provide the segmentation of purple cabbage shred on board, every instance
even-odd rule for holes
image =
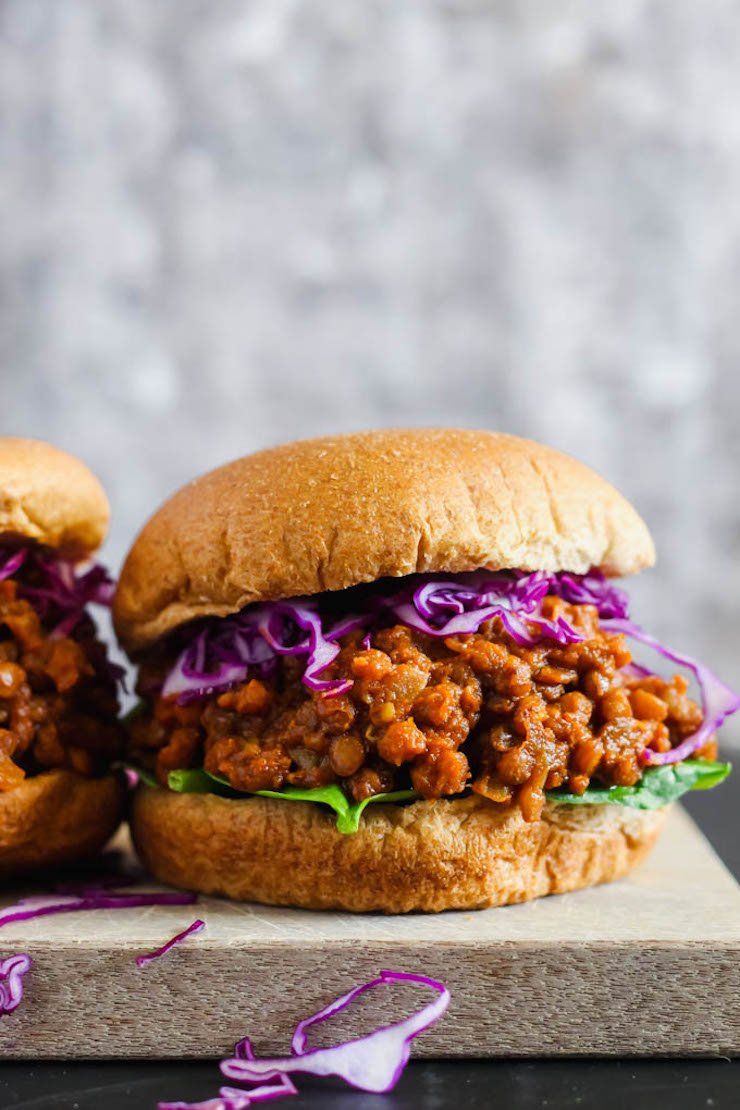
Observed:
[[[243,1089],[222,1087],[218,1097],[201,1103],[160,1103],[157,1110],[244,1110],[251,1105],[298,1093],[290,1077],[295,1073],[340,1077],[354,1088],[373,1093],[387,1093],[395,1087],[409,1059],[411,1042],[440,1018],[449,1006],[450,995],[444,984],[426,976],[403,972],[384,970],[377,978],[356,987],[317,1013],[298,1023],[291,1039],[291,1054],[287,1057],[260,1059],[255,1056],[249,1037],[236,1044],[233,1057],[220,1063],[222,1074],[233,1082],[253,1085]],[[313,1027],[321,1024],[347,1009],[353,1001],[370,990],[391,983],[409,983],[430,988],[436,992],[435,998],[410,1016],[396,1023],[381,1026],[364,1036],[341,1042],[330,1047],[313,1049],[308,1046],[308,1032]]]
[[[351,680],[323,676],[339,654],[341,637],[356,629],[364,632],[361,644],[368,648],[371,629],[393,620],[435,638],[472,634],[486,621],[497,617],[510,637],[521,646],[533,646],[545,639],[564,645],[582,641],[583,635],[561,616],[554,621],[542,615],[542,602],[547,595],[555,595],[570,603],[596,606],[604,631],[620,633],[658,652],[664,658],[689,670],[698,682],[702,697],[704,722],[698,731],[668,753],[645,752],[645,760],[655,763],[678,762],[701,748],[726,718],[740,707],[740,699],[702,664],[659,643],[629,619],[627,594],[596,570],[586,574],[531,572],[492,572],[484,570],[460,574],[414,576],[400,586],[396,579],[371,586],[359,611],[338,621],[327,617],[318,598],[260,604],[225,618],[208,620],[197,629],[179,655],[161,690],[163,697],[176,697],[182,703],[243,682],[250,673],[267,679],[273,675],[279,656],[301,656],[307,659],[302,683],[329,698],[345,692],[353,686]],[[636,678],[649,672],[635,662],[625,669],[625,677]]]
[[[205,928],[205,922],[200,919],[196,919],[185,929],[178,933],[168,940],[161,946],[150,953],[144,954],[136,958],[136,963],[139,968],[143,967],[165,955],[176,946],[180,944],[189,937]]]
[[[60,893],[30,896],[0,910],[0,927],[11,924],[53,914],[104,909],[122,909],[146,906],[169,905],[191,905],[197,901],[197,895],[184,892],[136,892],[116,891],[109,886],[95,886],[82,889],[79,893]]]
[[[118,891],[117,887],[130,884],[129,877],[116,875],[104,880],[83,882],[68,893],[63,890],[47,895],[30,896],[0,910],[0,927],[53,914],[101,909],[122,909],[158,905],[189,905],[197,901],[197,895],[183,892],[136,892]],[[23,995],[23,977],[33,964],[28,954],[19,954],[0,962],[0,1015],[12,1012],[21,1002]],[[190,928],[164,946],[160,953],[152,954],[150,958],[154,958],[194,931],[195,921]]]
[[[30,969],[32,965],[31,957],[27,954],[16,954],[0,962],[0,1015],[8,1014],[14,1011],[22,1001],[23,995],[23,978]]]

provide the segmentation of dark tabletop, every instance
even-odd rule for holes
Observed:
[[[501,1110],[654,1110],[740,1110],[740,1060],[576,1060],[412,1062],[392,1095],[369,1095],[346,1089],[340,1082],[299,1079],[301,1093],[282,1104],[289,1110],[436,1110],[443,1107]],[[0,1067],[0,1108],[18,1110],[154,1110],[159,1099],[192,1101],[214,1097],[220,1084],[216,1062],[30,1064],[11,1062]],[[734,874],[740,879],[740,844],[737,839],[735,818],[740,802],[740,773],[736,772],[725,785],[708,794],[702,792],[688,799],[687,806]]]

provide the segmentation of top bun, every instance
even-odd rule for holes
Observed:
[[[99,482],[83,463],[68,453],[41,441],[16,437],[0,437],[0,533],[27,538],[56,549],[66,558],[81,559],[95,551],[106,535],[110,513],[107,497]]]
[[[115,626],[124,648],[136,654],[193,617],[230,615],[250,603],[341,589],[380,578],[423,572],[463,572],[482,568],[585,572],[595,566],[612,575],[631,574],[654,562],[654,546],[645,524],[628,502],[609,484],[584,465],[546,446],[505,434],[453,429],[413,429],[376,431],[301,441],[261,451],[216,469],[182,488],[149,520],[135,542],[123,567],[114,606]]]

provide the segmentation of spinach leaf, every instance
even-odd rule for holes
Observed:
[[[645,810],[661,808],[676,800],[689,790],[709,789],[722,782],[730,774],[731,764],[701,760],[688,760],[678,764],[651,767],[645,770],[640,781],[634,786],[604,786],[592,783],[582,796],[557,789],[546,793],[548,800],[554,803],[568,805],[615,804]],[[307,789],[289,786],[279,791],[261,790],[254,794],[290,801],[308,801],[328,806],[335,812],[337,829],[346,835],[357,832],[363,811],[371,803],[399,803],[419,798],[414,790],[404,790],[376,795],[357,803],[350,801],[337,784]],[[169,773],[168,784],[173,791],[181,793],[211,793],[225,798],[238,799],[250,795],[233,788],[227,780],[200,769],[177,769]],[[137,767],[132,767],[147,785],[157,786],[153,776]]]
[[[368,804],[379,802],[395,803],[414,799],[418,796],[414,790],[405,790],[375,795],[357,803],[351,802],[337,783],[325,786],[307,789],[289,786],[280,791],[261,790],[253,792],[259,796],[276,798],[288,801],[307,801],[328,805],[336,814],[337,830],[348,835],[358,831],[361,815]],[[184,793],[212,793],[231,798],[245,797],[244,793],[233,789],[227,780],[200,769],[171,771],[167,781],[171,790]]]
[[[596,784],[590,785],[583,795],[578,795],[559,790],[547,791],[548,800],[555,803],[575,805],[616,804],[644,810],[661,808],[676,800],[689,790],[710,789],[724,780],[730,774],[731,764],[692,759],[677,764],[656,766],[645,770],[640,781],[633,786],[616,786],[608,787]]]

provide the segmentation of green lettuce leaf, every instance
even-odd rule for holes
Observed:
[[[292,801],[307,801],[328,805],[336,814],[336,827],[341,833],[350,834],[357,832],[362,814],[368,804],[382,802],[394,803],[412,800],[418,796],[414,790],[404,790],[375,795],[357,803],[351,802],[336,783],[326,786],[307,789],[289,786],[281,791],[254,791],[256,795]],[[212,793],[231,798],[244,797],[244,792],[234,790],[226,780],[200,769],[171,771],[167,783],[173,791],[187,793]]]
[[[675,765],[657,766],[646,770],[638,784],[628,787],[591,785],[582,796],[559,790],[546,792],[548,800],[557,804],[575,805],[616,804],[644,810],[661,808],[676,800],[689,790],[708,789],[722,782],[730,774],[731,764],[701,760],[689,760]],[[307,789],[289,786],[281,791],[255,791],[259,796],[276,798],[288,801],[310,801],[328,806],[335,812],[337,829],[345,835],[357,832],[363,811],[371,803],[399,803],[419,798],[414,790],[404,790],[376,795],[358,803],[351,802],[337,784]],[[168,784],[173,791],[183,793],[210,793],[233,799],[245,798],[245,793],[234,789],[226,779],[210,774],[201,768],[176,770],[169,773]],[[158,785],[151,774],[136,767],[132,767],[148,786]]]
[[[211,793],[223,796],[238,796],[237,792],[231,789],[227,781],[210,775],[201,768],[196,769],[181,769],[170,771],[168,775],[168,785],[171,790],[180,793]]]
[[[710,789],[723,781],[730,774],[731,764],[697,759],[685,761],[677,764],[652,767],[645,770],[640,781],[635,786],[617,786],[607,787],[595,784],[588,787],[584,794],[580,795],[557,790],[547,792],[548,800],[555,803],[574,805],[615,804],[646,810],[661,808],[676,800],[690,790]]]
[[[330,806],[336,813],[336,825],[339,832],[346,834],[352,834],[358,831],[360,819],[366,806],[372,803],[395,803],[414,799],[419,796],[412,790],[404,790],[374,795],[356,803],[351,802],[337,784],[331,784],[327,786],[303,790],[299,788],[288,787],[283,791],[257,791],[260,796],[303,801],[317,802]]]

